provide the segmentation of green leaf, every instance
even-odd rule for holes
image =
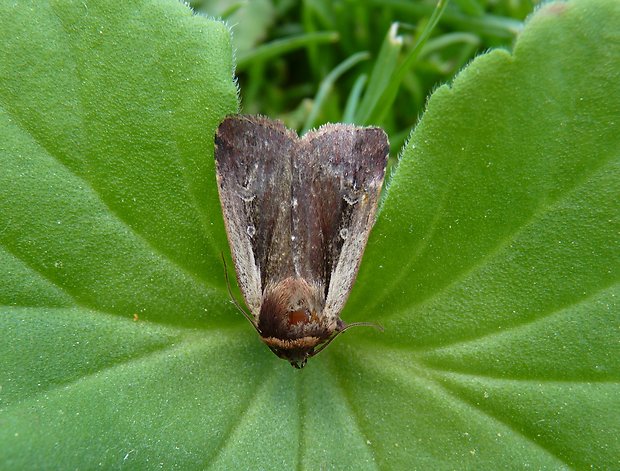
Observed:
[[[396,469],[617,468],[620,464],[620,330],[618,325],[620,117],[620,7],[615,0],[578,0],[542,7],[519,36],[513,54],[497,49],[473,61],[450,86],[439,87],[404,151],[391,181],[343,319],[381,322],[386,332],[360,329],[347,332],[300,372],[273,356],[228,301],[219,253],[227,250],[214,176],[213,133],[222,117],[237,110],[228,31],[222,24],[193,15],[180,2],[54,2],[31,9],[23,4],[0,4],[0,345],[0,469],[178,468],[183,469]]]
[[[224,242],[212,228],[221,228],[212,160],[213,134],[222,117],[237,110],[236,91],[232,81],[229,35],[225,25],[196,17],[184,6],[171,1],[157,6],[145,1],[111,8],[104,2],[75,2],[45,4],[32,11],[21,4],[2,4],[0,31],[2,46],[0,83],[2,171],[0,175],[0,220],[3,263],[13,267],[8,276],[18,283],[1,283],[0,300],[7,306],[81,307],[123,317],[137,313],[146,320],[203,325],[207,310],[214,321],[226,301],[216,296],[223,282],[215,283],[205,274],[222,270],[219,254]]]

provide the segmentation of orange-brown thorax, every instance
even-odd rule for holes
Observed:
[[[327,326],[322,314],[324,303],[324,296],[321,290],[304,279],[289,277],[273,285],[266,287],[263,294],[263,299],[258,320],[258,327],[262,337],[273,337],[290,340],[323,333]]]
[[[328,319],[323,315],[323,310],[325,301],[323,291],[320,287],[311,284],[302,278],[294,278],[290,277],[266,288],[264,292],[257,326],[262,339],[277,355],[290,361],[294,364],[301,362],[305,363],[305,359],[313,353],[315,347],[328,339],[334,332],[336,328],[336,320]]]

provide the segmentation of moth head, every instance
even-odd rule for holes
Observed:
[[[308,337],[292,340],[284,340],[271,337],[266,338],[262,337],[263,342],[268,345],[272,352],[280,358],[287,360],[294,368],[301,369],[306,365],[308,359],[320,351],[315,348],[325,340],[314,337]]]
[[[372,327],[383,332],[383,328],[377,324],[365,322],[361,322],[349,324],[344,323],[341,319],[338,319],[335,329],[328,335],[322,338],[318,337],[307,337],[291,340],[284,340],[271,337],[261,337],[262,341],[267,344],[274,354],[283,359],[288,360],[293,367],[300,369],[306,365],[308,358],[315,356],[327,347],[334,339],[347,330],[353,327]]]

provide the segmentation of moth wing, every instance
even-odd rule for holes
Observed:
[[[247,305],[256,320],[259,314],[264,287],[271,279],[288,276],[293,273],[291,254],[291,159],[290,154],[297,138],[296,134],[286,129],[282,123],[255,116],[240,116],[227,117],[219,126],[216,135],[215,159],[219,193],[229,242],[239,285]]]
[[[386,134],[380,128],[362,128],[349,125],[325,125],[301,138],[293,165],[292,207],[293,225],[294,263],[297,274],[318,284],[325,294],[324,315],[337,318],[345,303],[356,276],[369,233],[373,225],[387,162],[389,146]]]

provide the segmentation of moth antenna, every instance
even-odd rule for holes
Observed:
[[[384,328],[379,324],[374,323],[370,322],[354,322],[356,323],[347,324],[338,332],[341,333],[348,329],[352,327],[358,327],[362,326],[367,327],[372,327],[380,331],[380,332],[384,332]]]
[[[222,251],[221,255],[224,266],[224,271],[226,283],[227,288],[229,296],[231,300],[236,307],[252,325],[257,331],[260,335],[260,332],[254,323],[251,317],[240,305],[234,296],[231,287],[227,270],[227,267],[223,252]]]
[[[346,324],[324,343],[309,356],[315,356],[323,350],[337,337],[347,330],[353,327],[372,327],[382,332],[385,330],[381,325],[369,322],[354,322],[356,323]]]

